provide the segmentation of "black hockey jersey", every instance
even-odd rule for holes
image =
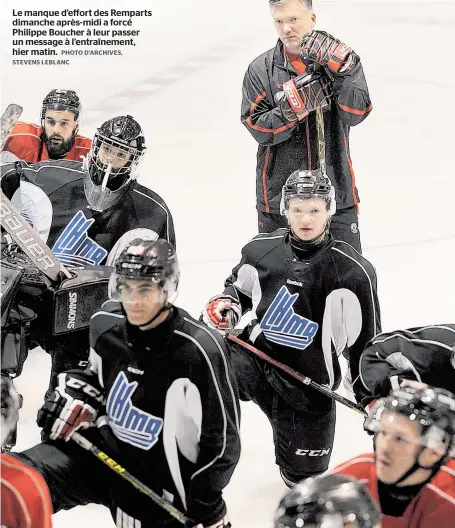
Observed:
[[[258,235],[243,248],[241,261],[235,268],[225,284],[224,294],[232,296],[241,303],[243,313],[251,311],[252,320],[243,337],[247,338],[259,348],[278,360],[318,382],[333,388],[339,386],[340,378],[339,354],[349,351],[349,360],[353,380],[357,380],[359,359],[365,345],[380,329],[380,317],[375,270],[371,264],[348,244],[334,239],[329,235],[327,243],[306,262],[295,258],[291,247],[289,229],[281,229],[269,234]],[[354,383],[354,389],[360,386]]]
[[[360,375],[363,384],[371,396],[370,400],[388,395],[391,390],[398,387],[401,379],[411,379],[448,390],[455,394],[455,354],[453,350],[455,343],[455,324],[440,324],[382,333],[374,337],[368,344],[361,357],[360,366]]]
[[[166,320],[153,330],[141,331],[128,324],[119,302],[107,301],[101,310],[92,316],[90,334],[91,348],[90,369],[95,374],[107,397],[106,407],[109,426],[121,445],[121,464],[161,496],[175,498],[174,504],[181,504],[191,518],[208,526],[220,519],[225,513],[222,491],[229,481],[239,458],[240,451],[238,394],[235,380],[228,362],[226,348],[221,337],[196,321],[184,311],[174,307]],[[135,495],[128,500],[140,503],[142,497],[134,490]],[[146,499],[144,507],[150,508],[150,499]],[[120,496],[116,501],[127,500]],[[128,485],[127,492],[134,489]]]
[[[139,237],[163,238],[175,245],[175,237],[172,217],[165,203],[157,194],[133,181],[130,187],[116,204],[101,213],[90,209],[84,190],[84,171],[80,162],[65,160],[53,160],[30,164],[23,161],[1,166],[1,186],[4,193],[38,231],[41,237],[51,248],[53,252],[63,264],[72,267],[84,267],[90,265],[111,265],[122,249],[132,240]]]

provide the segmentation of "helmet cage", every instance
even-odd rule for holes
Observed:
[[[145,154],[145,149],[140,151],[137,147],[128,145],[127,143],[116,138],[110,138],[102,133],[98,130],[93,138],[92,147],[88,155],[89,165],[89,170],[91,165],[96,166],[96,171],[90,171],[91,178],[94,184],[109,187],[109,182],[105,181],[107,174],[108,180],[111,176],[114,178],[123,176],[127,176],[126,181],[137,178],[137,170]],[[119,168],[113,167],[112,163],[103,163],[100,159],[100,150],[105,145],[129,154],[129,158],[125,164]]]

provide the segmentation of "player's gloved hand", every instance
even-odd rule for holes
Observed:
[[[44,405],[38,412],[37,423],[49,437],[52,440],[63,439],[67,442],[71,437],[78,429],[83,429],[93,426],[99,411],[103,405],[104,397],[101,387],[94,386],[93,382],[88,382],[82,372],[74,370],[58,374],[58,385],[55,390],[47,394]]]
[[[209,301],[202,313],[202,320],[206,325],[223,333],[226,331],[235,327],[241,319],[242,315],[241,307],[239,302],[233,298],[228,296],[216,296]]]
[[[307,117],[309,113],[319,108],[323,108],[329,106],[330,102],[331,92],[330,84],[327,78],[320,73],[305,73],[297,77],[288,81],[283,84],[283,91],[278,92],[275,97],[277,103],[281,110],[282,115],[285,120],[289,122],[301,121]]]
[[[301,45],[301,59],[303,63],[309,66],[315,63],[327,69],[334,74],[347,74],[355,67],[359,60],[359,58],[351,48],[326,32],[317,30],[313,30],[303,38]]]
[[[187,524],[186,528],[232,528],[232,526],[227,517],[228,516],[224,516],[223,518],[213,524],[212,524],[208,526],[202,524],[198,524],[188,523]]]

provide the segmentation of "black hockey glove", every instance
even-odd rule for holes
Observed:
[[[75,370],[62,373],[58,375],[58,385],[56,389],[46,396],[44,405],[38,412],[37,423],[51,440],[63,439],[67,442],[78,429],[83,429],[93,426],[104,401],[103,391],[98,385],[94,386],[93,381],[88,382],[85,374],[80,371]]]
[[[304,37],[301,44],[301,59],[308,67],[315,63],[327,69],[332,74],[349,74],[358,62],[359,58],[352,49],[328,33],[323,31],[314,30]]]
[[[301,121],[307,117],[309,113],[314,111],[319,108],[329,107],[331,94],[331,88],[328,80],[322,73],[305,73],[293,79],[289,80],[283,84],[283,91],[277,93],[275,98],[284,119],[289,122]]]
[[[227,517],[228,516],[224,516],[223,518],[213,524],[209,525],[211,526],[206,526],[202,524],[197,524],[195,525],[192,521],[188,522],[185,526],[185,528],[232,528],[232,526]]]

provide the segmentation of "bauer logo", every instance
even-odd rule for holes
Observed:
[[[124,372],[120,372],[117,377],[109,393],[107,401],[107,414],[109,418],[109,423],[113,432],[119,439],[143,450],[149,450],[157,441],[163,425],[163,420],[139,409],[133,406],[131,399],[138,385],[138,382],[129,382]]]
[[[87,236],[87,231],[94,222],[94,219],[87,219],[82,211],[78,211],[65,228],[53,246],[52,251],[63,264],[74,267],[85,267],[89,265],[100,265],[105,258],[108,252],[102,247]]]
[[[69,302],[68,311],[68,318],[67,329],[71,330],[75,329],[77,313],[77,292],[71,292],[69,293],[68,304]]]
[[[261,329],[268,340],[281,345],[288,346],[301,350],[303,350],[312,343],[318,329],[318,324],[299,315],[294,312],[293,306],[299,295],[298,293],[291,295],[287,287],[283,285],[267,310],[260,324]]]

